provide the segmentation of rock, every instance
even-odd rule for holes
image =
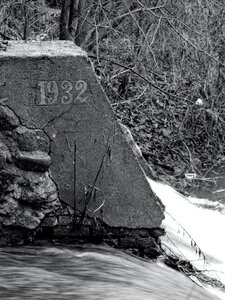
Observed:
[[[58,225],[58,221],[56,217],[45,217],[42,222],[41,225],[43,227],[54,227]]]
[[[4,142],[0,140],[0,156],[4,158],[5,161],[7,161],[11,162],[12,160],[11,154],[7,146]]]
[[[9,187],[14,181],[17,176],[12,170],[8,169],[9,170],[0,170],[0,200],[6,192],[7,192]]]
[[[54,229],[54,237],[57,239],[65,239],[70,238],[72,239],[78,237],[85,238],[89,237],[89,228],[87,227],[83,227],[76,229],[71,229],[71,227],[61,226],[59,226]]]
[[[135,238],[125,237],[126,238],[121,238],[120,241],[119,246],[121,246],[123,248],[135,248],[137,247],[136,243],[136,239]]]
[[[4,217],[3,216],[2,224],[5,226],[11,226],[16,225],[16,217],[13,213],[12,215],[8,215]]]
[[[15,138],[16,142],[17,140],[19,150],[29,152],[38,150],[49,153],[50,142],[47,136],[42,130],[38,130],[30,129],[24,126],[20,126],[14,130]]]
[[[147,248],[156,247],[155,239],[151,237],[147,237],[149,238],[136,238],[136,243],[137,247],[142,247]]]
[[[33,230],[37,228],[40,224],[45,215],[61,208],[61,205],[58,199],[57,188],[47,172],[51,163],[51,158],[46,151],[49,151],[49,145],[50,141],[44,131],[37,129],[31,129],[20,125],[20,121],[9,107],[0,106],[0,124],[2,125],[0,135],[0,226],[4,224],[4,229],[10,227],[14,228],[19,227]],[[23,150],[35,150],[33,151],[21,151]]]
[[[151,259],[156,259],[161,253],[161,249],[159,247],[155,246],[156,247],[147,247],[143,249],[143,255],[146,256]]]
[[[153,238],[157,239],[162,236],[165,235],[165,228],[164,228],[158,227],[160,228],[153,228],[149,230],[149,232],[150,236],[155,237]]]
[[[14,211],[17,209],[18,205],[18,201],[17,201],[13,198],[7,195],[4,199],[0,205],[0,215],[13,215]]]
[[[19,126],[20,124],[19,118],[16,116],[12,109],[8,108],[10,107],[0,105],[0,131],[2,130],[6,130],[13,129]]]
[[[24,178],[26,181],[26,185],[25,185],[18,183],[19,186],[22,187],[22,192],[19,201],[23,203],[26,203],[32,206],[33,205],[38,207],[42,204],[44,204],[48,203],[49,196],[54,195],[55,199],[57,199],[57,192],[56,187],[54,183],[49,176],[48,172],[41,174],[37,174],[33,172],[26,172],[28,173],[24,173]]]
[[[64,203],[59,202],[59,204],[57,207],[55,204],[54,216],[64,216],[68,215],[68,211],[64,204]]]
[[[16,245],[23,245],[25,242],[33,240],[32,239],[32,235],[33,235],[29,229],[23,228],[19,226],[9,226],[6,228],[4,228],[3,236],[1,237],[1,241],[3,241],[3,245],[5,246],[9,244]]]
[[[24,151],[34,151],[39,150],[38,147],[37,137],[36,134],[35,130],[31,129],[26,128],[28,127],[22,126],[20,126],[14,130],[15,136],[16,142],[17,140],[19,150]]]
[[[38,224],[39,226],[43,217],[44,219],[44,214],[40,215],[40,213],[38,218],[32,210],[24,209],[24,210],[19,212],[16,220],[16,224],[21,226],[22,227],[29,229],[33,229],[37,228]]]
[[[29,171],[44,172],[48,170],[51,164],[51,158],[47,153],[40,151],[34,151],[30,152],[22,151],[18,151],[16,158],[16,162],[15,162],[18,167],[23,170]]]
[[[6,163],[11,163],[12,161],[12,157],[10,152],[7,146],[0,140],[0,170],[2,170],[6,168]]]
[[[72,225],[73,221],[73,218],[70,216],[59,216],[59,219],[58,224],[61,226],[65,226]]]
[[[121,236],[132,237],[148,237],[149,235],[148,229],[135,229],[131,230],[127,228],[114,228],[109,230],[115,235],[113,236],[123,237]]]
[[[11,214],[3,216],[3,225],[8,226],[19,226],[28,229],[34,229],[39,225],[41,221],[44,216],[44,214],[40,215],[39,213],[37,217],[37,215],[36,212],[30,209],[21,207],[18,207],[12,211]]]
[[[14,167],[14,168],[0,172],[0,182],[3,186],[0,203],[0,213],[1,221],[4,226],[18,226],[32,230],[38,227],[46,215],[56,211],[62,207],[59,201],[56,187],[54,183],[47,172],[43,173],[28,172],[19,170]]]
[[[50,152],[50,140],[46,134],[45,134],[43,130],[36,129],[35,132],[36,130],[36,136],[38,145],[38,149],[41,151],[48,153]]]

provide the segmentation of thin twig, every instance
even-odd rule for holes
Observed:
[[[206,258],[204,253],[193,239],[191,236],[181,224],[177,222],[175,218],[169,213],[166,210],[166,214],[172,218],[182,229],[185,234],[191,239],[191,246],[193,246],[195,248],[198,255],[203,257],[204,261],[207,262]]]

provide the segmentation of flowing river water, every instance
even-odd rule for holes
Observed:
[[[60,299],[65,300],[69,299],[88,300],[165,300],[204,300],[223,299],[224,294],[219,298],[205,289],[199,286],[187,277],[157,261],[147,261],[139,259],[124,252],[104,246],[84,245],[76,246],[54,247],[24,247],[0,248],[0,300],[13,299],[13,300],[32,299],[37,300],[42,299],[51,300]],[[175,250],[183,251],[188,248],[190,253],[193,249],[178,238],[178,234],[171,224],[174,223],[169,218],[174,214],[175,218],[181,217],[180,222],[185,221],[184,225],[193,224],[188,228],[198,241],[198,236],[205,235],[208,242],[204,244],[204,238],[200,239],[200,243],[206,252],[207,259],[213,259],[209,262],[219,261],[218,268],[224,266],[222,259],[224,249],[215,237],[210,235],[221,229],[217,227],[225,221],[224,216],[218,211],[216,215],[208,214],[204,217],[205,212],[194,204],[185,199],[168,186],[149,181],[154,191],[162,200],[166,206],[166,218],[163,224],[168,232],[167,238],[173,239],[176,244]],[[213,228],[213,215],[218,221]],[[209,243],[211,237],[214,244],[214,249]],[[219,247],[218,253],[212,250]],[[165,236],[164,245],[168,243]],[[204,225],[207,221],[211,226]],[[200,234],[194,235],[194,230]],[[208,232],[211,227],[214,229]],[[212,269],[215,271],[215,264]]]
[[[81,247],[53,247],[43,248],[39,247],[3,248],[0,252],[0,299],[11,299],[15,300],[30,299],[66,299],[74,299],[101,300],[105,299],[126,300],[161,300],[165,299],[170,300],[209,299],[211,300],[216,298],[199,287],[190,280],[179,273],[167,267],[160,263],[143,261],[119,251],[105,247],[87,246]]]

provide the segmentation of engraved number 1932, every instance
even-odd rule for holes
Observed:
[[[47,82],[45,81],[41,81],[37,84],[40,89],[40,101],[36,104],[40,106],[51,105],[55,104],[59,101],[63,104],[69,104],[73,102],[80,101],[78,102],[82,103],[86,101],[84,94],[87,89],[87,84],[86,82],[81,80],[77,81],[76,81],[74,86],[73,85],[70,81],[64,81],[60,82],[60,86],[55,82],[57,81],[51,81]],[[79,91],[78,95],[74,98],[72,93],[73,87],[77,91]],[[59,95],[60,93],[61,97],[59,99]]]

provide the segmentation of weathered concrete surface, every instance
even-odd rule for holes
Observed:
[[[116,120],[110,105],[95,75],[92,67],[84,52],[83,52],[71,42],[56,41],[58,42],[34,42],[30,43],[16,42],[10,42],[6,52],[0,52],[0,103],[12,109],[18,118],[21,125],[28,129],[39,129],[44,131],[49,138],[50,144],[49,154],[51,158],[50,173],[57,187],[60,199],[73,207],[74,203],[77,211],[88,213],[89,216],[95,216],[101,218],[108,226],[137,228],[141,227],[150,228],[160,226],[163,216],[163,205],[155,196],[151,190],[142,170],[132,150],[126,141],[119,125]]]

